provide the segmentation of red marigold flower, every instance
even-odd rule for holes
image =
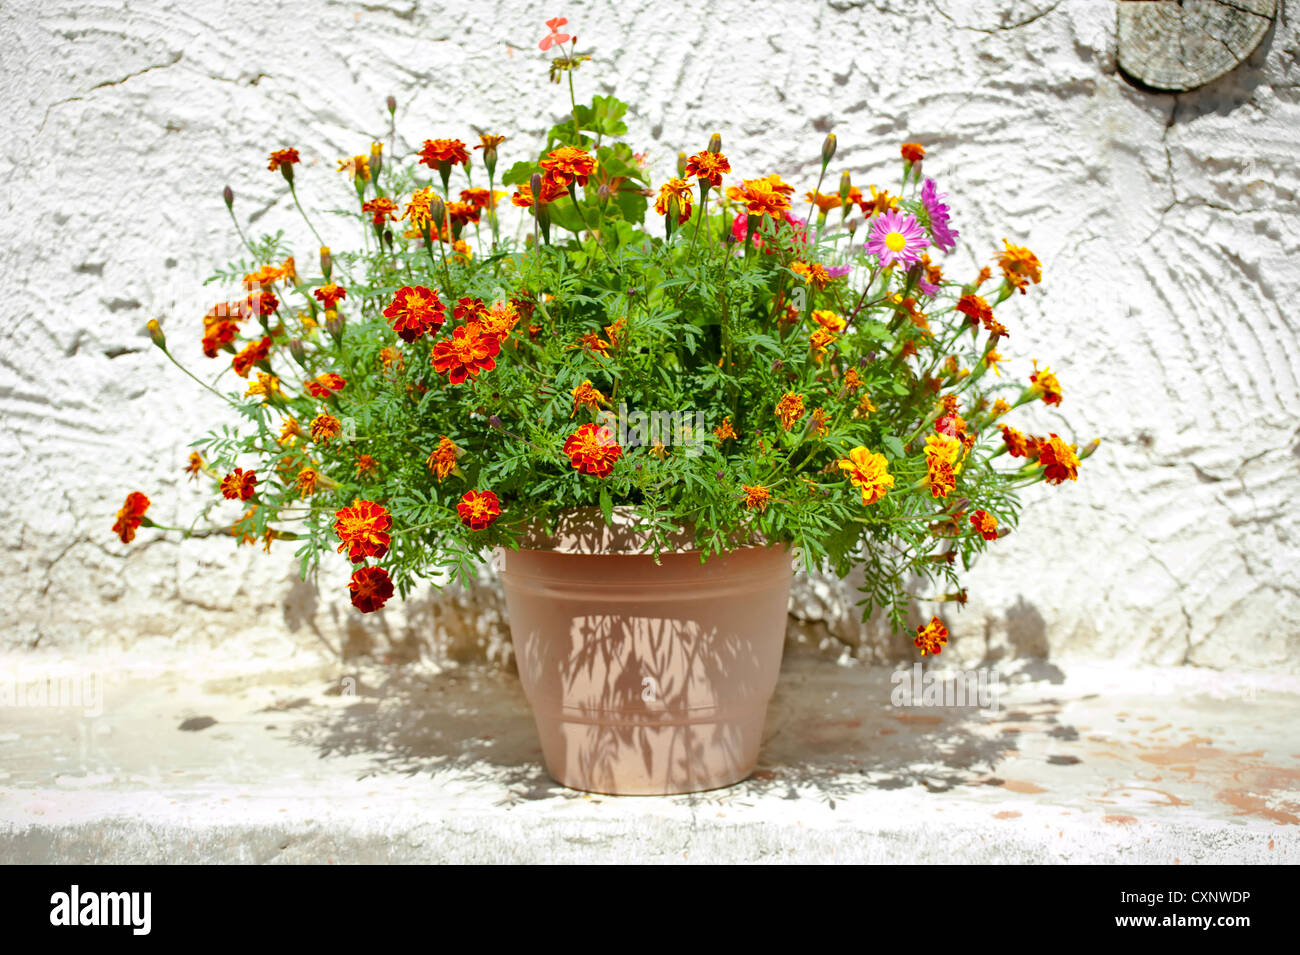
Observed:
[[[421,337],[425,332],[434,330],[445,322],[445,308],[436,292],[422,286],[404,286],[395,293],[393,300],[383,312],[384,316],[390,319],[393,327],[401,339],[409,344]]]
[[[693,193],[688,183],[683,179],[674,177],[669,179],[661,188],[654,207],[657,214],[668,217],[673,199],[677,200],[677,225],[682,225],[690,220],[693,206]]]
[[[910,163],[914,163],[922,161],[927,153],[924,148],[920,143],[910,142],[901,144],[900,151],[903,159]]]
[[[310,425],[310,431],[313,441],[319,444],[327,443],[331,439],[342,433],[342,426],[339,420],[333,416],[322,412],[314,418]]]
[[[191,452],[188,459],[188,463],[184,470],[189,475],[191,480],[196,480],[204,465],[203,457],[197,452]]]
[[[1037,455],[1037,440],[1022,433],[1008,425],[1002,425],[1001,432],[1008,450],[1012,457],[1021,457],[1032,458]]]
[[[580,472],[600,478],[607,477],[622,454],[623,449],[617,442],[611,430],[607,427],[590,424],[584,424],[567,439],[563,447],[564,452],[570,456],[572,466]]]
[[[1031,390],[1040,395],[1044,403],[1051,405],[1059,405],[1063,397],[1063,391],[1057,378],[1047,365],[1039,371],[1036,360],[1034,362],[1034,373],[1030,376]]]
[[[601,405],[608,400],[598,389],[593,386],[590,380],[585,380],[570,392],[573,398],[573,407],[570,418],[574,416],[580,407],[586,407],[594,412],[598,412]]]
[[[113,532],[118,535],[123,543],[130,543],[134,538],[137,530],[142,523],[146,512],[151,503],[150,499],[141,492],[133,491],[127,495],[123,506],[117,513],[115,522],[112,528]]]
[[[997,518],[980,508],[971,514],[970,523],[983,538],[988,541],[996,540],[999,534],[997,529],[998,525]]]
[[[247,378],[252,367],[267,360],[272,343],[271,337],[263,337],[259,342],[251,343],[235,355],[232,360],[232,366],[236,374],[243,378]]]
[[[470,323],[479,322],[488,315],[488,308],[482,299],[471,297],[463,297],[458,299],[453,310],[453,319],[458,322],[465,322]]]
[[[729,161],[724,154],[703,150],[688,158],[685,170],[686,175],[695,177],[702,181],[708,182],[712,188],[720,188],[723,174],[731,173]]]
[[[549,204],[566,194],[566,184],[547,178],[542,179],[541,201],[544,205]],[[521,208],[531,208],[535,205],[530,183],[521,183],[511,198],[512,204]]]
[[[578,185],[585,186],[589,177],[595,170],[596,160],[583,149],[570,146],[563,146],[550,152],[547,157],[541,160],[540,164],[548,179],[567,188],[576,181]]]
[[[486,188],[469,188],[460,191],[460,201],[471,204],[481,210],[490,208],[496,205],[503,193],[495,193],[491,190]]]
[[[484,530],[493,523],[502,512],[499,500],[496,494],[490,490],[484,491],[470,490],[465,493],[457,505],[457,512],[463,524],[475,531]]]
[[[386,197],[380,197],[363,202],[362,212],[372,216],[373,225],[377,227],[382,226],[386,220],[396,220],[398,207],[393,199]]]
[[[269,155],[268,169],[271,171],[277,171],[281,166],[297,164],[301,161],[298,151],[293,147],[274,151]]]
[[[419,162],[431,168],[439,168],[444,165],[448,166],[466,163],[470,157],[465,143],[458,139],[426,139],[420,151]]]
[[[224,497],[228,499],[246,501],[254,495],[257,482],[255,471],[245,471],[237,466],[233,471],[225,476],[220,483],[220,489]]]
[[[500,351],[500,341],[496,336],[487,334],[476,324],[457,326],[450,339],[442,338],[433,345],[431,360],[435,371],[441,374],[448,374],[449,384],[461,384],[471,377],[475,377],[482,371],[495,369],[495,357]]]
[[[368,558],[382,558],[387,554],[391,540],[389,532],[392,526],[391,516],[384,506],[372,501],[356,499],[351,507],[345,507],[336,512],[337,521],[333,528],[341,541],[338,551],[348,550],[348,556],[353,563],[359,563]]]
[[[205,317],[205,329],[202,341],[202,349],[206,357],[215,358],[218,351],[233,342],[238,332],[238,326],[234,321],[224,320],[208,321]]]
[[[260,318],[269,317],[277,312],[279,307],[279,301],[273,293],[266,289],[259,289],[251,293],[243,305],[242,311],[244,315],[249,315]]]
[[[1047,438],[1037,444],[1038,459],[1044,470],[1044,476],[1049,484],[1058,485],[1066,480],[1077,481],[1077,472],[1080,462],[1077,452],[1077,446],[1067,444],[1057,434],[1053,433]]]
[[[335,307],[338,302],[346,297],[346,289],[334,283],[330,282],[315,290],[313,294],[322,304],[327,309],[331,309]]]
[[[309,394],[313,397],[324,399],[330,397],[333,393],[342,389],[347,384],[346,379],[336,373],[328,372],[307,381],[305,386]]]
[[[993,312],[991,306],[980,296],[972,294],[966,294],[961,297],[956,306],[956,310],[967,316],[971,325],[978,325],[993,320]]]
[[[394,588],[387,571],[379,567],[370,566],[356,569],[353,573],[349,583],[352,604],[361,612],[368,613],[381,609],[394,593]]]
[[[937,617],[933,617],[929,623],[917,627],[917,635],[914,640],[915,645],[923,656],[940,654],[948,642],[949,632],[945,625]]]

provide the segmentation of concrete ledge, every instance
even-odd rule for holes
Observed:
[[[1269,863],[1300,859],[1300,746],[1292,727],[1300,692],[1294,678],[1181,668],[1141,669],[1035,663],[1003,677],[997,709],[892,706],[890,670],[788,657],[769,719],[761,769],[739,787],[691,796],[610,798],[564,790],[544,775],[526,704],[512,675],[485,668],[425,669],[374,666],[360,671],[312,662],[295,667],[213,658],[174,668],[118,660],[97,717],[69,708],[8,707],[0,712],[0,856],[6,862],[768,862]],[[3,662],[0,671],[34,677],[37,663],[27,656]],[[75,672],[46,659],[40,672]]]

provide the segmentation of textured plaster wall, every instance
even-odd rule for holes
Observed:
[[[1069,653],[1168,663],[1300,667],[1298,368],[1300,39],[1286,12],[1249,63],[1206,89],[1177,97],[1135,90],[1114,72],[1115,14],[1110,0],[891,0],[525,3],[508,0],[317,2],[9,1],[0,7],[0,164],[6,210],[0,226],[0,565],[7,648],[230,645],[242,652],[309,652],[317,648],[503,656],[503,619],[493,590],[422,596],[373,619],[345,606],[341,565],[317,589],[298,582],[290,551],[234,550],[227,541],[168,542],[147,531],[127,549],[108,530],[126,489],[146,490],[159,520],[187,523],[203,498],[181,475],[188,441],[219,409],[149,346],[143,323],[159,316],[183,358],[198,363],[199,316],[226,291],[200,285],[212,266],[237,252],[219,191],[229,181],[254,232],[286,229],[306,258],[314,246],[264,156],[283,143],[302,149],[301,194],[339,246],[345,239],[322,211],[347,199],[333,160],[361,150],[386,130],[385,96],[397,96],[403,149],[429,136],[473,137],[473,122],[531,145],[565,105],[535,47],[543,18],[564,13],[595,60],[578,75],[579,95],[612,90],[634,101],[630,131],[667,173],[677,152],[721,131],[738,175],[778,171],[802,190],[813,187],[821,135],[833,129],[856,183],[893,181],[899,141],[918,138],[932,151],[925,167],[952,193],[963,240],[949,271],[971,275],[1005,235],[1035,248],[1046,265],[1044,283],[1003,311],[1013,375],[1027,375],[1030,357],[1051,362],[1068,392],[1062,410],[1080,440],[1106,439],[1074,485],[1031,491],[1023,525],[970,575],[971,604],[948,617],[958,660]],[[907,652],[904,644],[860,627],[842,585],[800,583],[794,633],[875,658]],[[1027,425],[1060,431],[1063,419],[1042,408]]]

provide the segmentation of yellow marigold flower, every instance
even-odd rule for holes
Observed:
[[[996,517],[982,509],[978,509],[971,515],[970,522],[976,532],[986,540],[990,541],[998,539],[998,523]]]
[[[871,184],[870,189],[871,195],[869,199],[862,197],[859,206],[864,216],[870,218],[876,215],[896,209],[900,197],[891,196],[888,191],[879,192],[875,186]]]
[[[1030,377],[1031,384],[1030,389],[1033,393],[1040,395],[1044,403],[1051,405],[1059,405],[1063,397],[1063,391],[1057,378],[1047,365],[1039,371],[1036,359],[1034,365],[1034,372]]]
[[[811,349],[820,357],[827,347],[835,342],[837,338],[832,332],[824,328],[818,328],[811,333],[809,341]]]
[[[963,449],[960,440],[953,436],[935,433],[927,437],[925,452],[927,463],[927,482],[933,498],[946,498],[955,488],[956,475],[962,470],[958,459]]]
[[[1080,464],[1080,459],[1077,454],[1077,446],[1067,444],[1057,434],[1053,433],[1045,440],[1040,441],[1037,447],[1038,459],[1043,468],[1045,480],[1050,484],[1059,485],[1066,480],[1077,481],[1077,471]]]
[[[658,215],[665,216],[669,215],[672,200],[676,198],[678,206],[677,225],[681,225],[687,222],[691,217],[693,204],[693,191],[685,179],[673,177],[669,179],[661,188],[655,204],[655,210]]]
[[[262,396],[264,403],[282,395],[279,379],[275,375],[265,372],[259,372],[257,381],[251,383],[244,397]]]
[[[742,484],[746,509],[764,512],[772,494],[769,489],[763,486],[750,486]]]
[[[868,395],[864,395],[855,409],[854,414],[854,418],[864,418],[878,410]]]
[[[991,412],[992,417],[996,418],[1006,414],[1011,410],[1009,403],[1003,399],[997,399],[994,403]]]
[[[456,468],[460,449],[444,434],[438,444],[428,457],[426,463],[430,470],[440,483]]]
[[[570,417],[574,416],[581,407],[586,407],[593,411],[598,411],[601,405],[607,401],[606,396],[593,386],[590,380],[585,380],[579,385],[570,391],[573,398],[573,407]]]
[[[415,191],[407,205],[403,215],[417,230],[426,228],[437,227],[441,225],[434,214],[434,200],[442,201],[431,185]]]
[[[848,457],[837,462],[838,467],[847,473],[852,485],[860,489],[863,506],[870,505],[884,497],[888,490],[894,486],[894,478],[888,471],[888,462],[884,455],[871,451],[864,446],[852,448]]]
[[[325,413],[320,413],[310,423],[310,432],[313,440],[317,443],[323,444],[342,433],[342,426],[340,421],[332,415]]]
[[[984,361],[987,367],[1001,378],[1001,372],[998,366],[1000,361],[1002,360],[1002,356],[995,349],[989,349],[984,356]]]
[[[811,417],[811,423],[813,431],[816,437],[823,438],[829,433],[829,418],[827,413],[824,409],[819,407],[813,410]]]
[[[281,446],[291,446],[296,443],[296,439],[303,436],[304,433],[298,421],[294,417],[290,416],[282,423],[280,434],[278,441]]]
[[[1033,252],[1026,248],[1014,245],[1004,238],[1004,251],[998,254],[998,263],[1008,283],[1024,294],[1030,283],[1037,284],[1041,281],[1041,264]]]
[[[729,416],[723,418],[723,422],[712,430],[719,445],[728,440],[734,440],[738,437],[731,423]]]
[[[662,461],[667,455],[668,451],[661,441],[656,441],[655,445],[649,449],[649,453]]]
[[[820,291],[825,289],[831,278],[825,267],[817,263],[808,263],[797,261],[790,266],[791,270],[802,277],[806,284],[810,284]]]
[[[313,469],[309,467],[299,471],[295,481],[295,485],[298,491],[300,497],[307,497],[313,494],[317,488],[319,480],[319,474]]]
[[[368,181],[370,177],[369,157],[363,155],[357,155],[350,158],[338,160],[338,171],[346,171],[353,181],[359,180]]]
[[[835,312],[827,310],[814,310],[811,315],[812,320],[824,329],[837,335],[843,332],[847,326],[845,318]]]
[[[804,398],[800,395],[793,393],[786,393],[778,402],[775,408],[775,413],[785,429],[790,430],[798,420],[802,418],[805,412]]]
[[[944,624],[937,617],[933,617],[929,623],[917,627],[917,635],[914,640],[915,645],[923,656],[940,654],[948,642],[949,632]]]

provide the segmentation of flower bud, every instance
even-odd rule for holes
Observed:
[[[1095,438],[1079,452],[1078,456],[1080,460],[1084,460],[1093,454],[1099,447],[1101,439],[1099,438]]]
[[[441,197],[434,196],[431,200],[429,205],[431,216],[438,223],[439,229],[439,234],[441,234],[446,220],[446,207]]]
[[[542,193],[542,177],[540,173],[533,173],[530,179],[530,188],[534,206],[541,205],[540,200]]]
[[[707,148],[710,153],[717,154],[721,152],[722,146],[722,140],[719,133],[714,133],[711,137]]]
[[[331,309],[326,312],[327,319],[325,324],[327,332],[337,341],[341,338],[344,323],[342,318],[335,310]]]
[[[165,336],[157,319],[152,319],[147,322],[147,329],[153,344],[161,349],[166,350],[166,345]]]
[[[847,205],[852,187],[850,171],[846,170],[841,175],[839,194],[841,202]]]
[[[369,161],[369,168],[372,179],[377,179],[381,171],[383,164],[383,158],[382,154],[383,144],[379,142],[372,142]]]
[[[332,257],[329,247],[322,246],[320,249],[320,264],[323,275],[327,282],[331,279],[332,269]]]
[[[724,473],[722,470],[718,470],[715,475],[717,480],[722,480],[724,477]]]
[[[306,366],[306,357],[305,346],[301,339],[295,338],[289,342],[289,350],[292,357],[301,365]]]
[[[836,137],[834,133],[828,133],[824,141],[821,152],[823,169],[827,166],[835,154],[837,142]]]
[[[599,201],[602,205],[608,202],[611,195],[611,191],[608,183],[602,183],[597,190],[597,196]]]
[[[284,162],[279,165],[279,171],[292,190],[294,186],[294,163]]]
[[[682,151],[678,153],[677,168],[677,174],[679,178],[684,178],[686,174],[687,160],[686,152]]]
[[[783,361],[779,359],[772,362],[771,371],[774,373],[781,371],[784,366]]]
[[[847,225],[851,241],[856,231],[859,223],[857,219],[850,219]]]
[[[495,414],[489,415],[488,422],[489,426],[495,430],[503,430],[503,423],[501,418]]]
[[[232,188],[228,185],[226,185],[223,190],[223,199],[229,210],[233,211],[234,194]]]
[[[386,99],[386,104],[390,114],[394,114],[397,107],[397,102],[395,96],[389,95]]]

